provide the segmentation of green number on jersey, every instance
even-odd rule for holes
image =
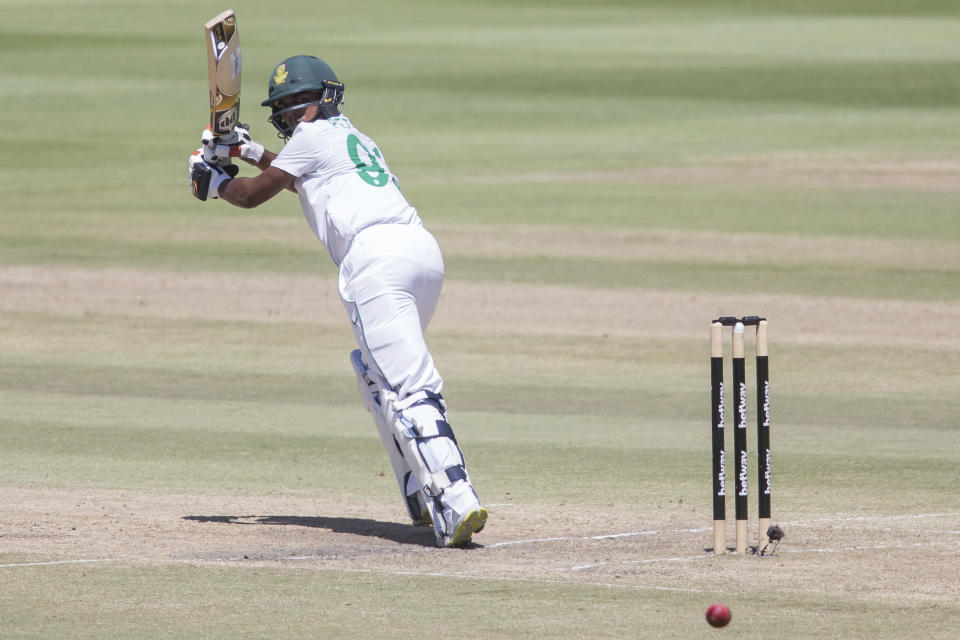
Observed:
[[[347,139],[348,151],[351,159],[357,167],[359,177],[372,186],[382,187],[388,184],[389,177],[385,169],[380,164],[378,160],[382,160],[382,155],[378,148],[374,147],[372,151],[368,149],[355,134],[350,134]],[[364,154],[361,158],[361,149]]]

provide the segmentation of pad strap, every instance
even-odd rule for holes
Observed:
[[[407,437],[417,440],[424,440],[439,437],[445,437],[450,439],[455,443],[457,442],[451,425],[445,420],[438,420],[429,422],[425,424],[410,419],[403,415],[398,413],[397,417],[407,432]]]
[[[440,496],[446,488],[461,480],[467,480],[468,476],[464,465],[461,464],[448,467],[438,472],[430,474],[429,483],[423,489],[428,496],[436,498]]]
[[[394,408],[397,412],[401,412],[419,404],[431,404],[437,408],[441,414],[446,414],[446,407],[445,402],[440,394],[429,391],[421,391],[410,395],[400,400],[394,400],[393,404]]]

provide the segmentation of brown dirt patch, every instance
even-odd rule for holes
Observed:
[[[773,557],[714,556],[704,549],[712,534],[688,513],[637,522],[634,515],[604,508],[559,507],[546,519],[541,508],[530,505],[491,505],[488,527],[476,537],[477,546],[467,550],[439,550],[433,547],[431,530],[406,525],[394,505],[272,496],[215,496],[147,494],[128,491],[23,488],[0,487],[5,515],[0,534],[5,553],[28,554],[37,559],[160,564],[178,562],[470,578],[475,579],[605,585],[628,588],[741,593],[745,589],[794,592],[798,595],[852,597],[874,602],[954,603],[960,595],[960,587],[950,567],[960,535],[960,513],[896,515],[847,520],[825,518],[783,523],[787,536]]]
[[[592,230],[588,233],[578,229],[550,228],[517,225],[508,228],[458,224],[454,225],[430,225],[447,255],[510,257],[545,256],[560,257],[601,257],[625,260],[685,262],[721,262],[731,264],[765,263],[774,264],[818,263],[823,264],[854,264],[912,268],[960,269],[960,249],[954,243],[858,238],[788,236],[756,233],[752,234],[658,230]]]
[[[757,310],[771,319],[771,339],[783,343],[806,344],[902,346],[960,351],[960,304],[949,302],[832,298],[781,294],[731,295],[539,285],[474,283],[447,281],[439,309],[431,326],[433,331],[461,331],[680,339],[704,338],[708,319],[722,315],[742,315],[745,310]],[[111,315],[263,322],[297,322],[340,327],[346,321],[333,278],[303,276],[154,272],[123,269],[84,269],[61,267],[4,267],[0,269],[0,311],[54,313],[60,315]]]
[[[887,157],[865,156],[826,156],[786,154],[769,156],[749,156],[704,158],[700,163],[681,166],[571,172],[538,172],[474,175],[466,181],[487,184],[532,183],[633,183],[646,184],[754,186],[867,190],[905,190],[955,192],[960,190],[956,176],[960,167],[960,158],[953,156]]]

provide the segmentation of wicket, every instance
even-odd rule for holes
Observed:
[[[732,326],[732,354],[733,398],[736,416],[734,434],[734,473],[736,537],[735,550],[739,555],[747,551],[748,526],[747,427],[744,326],[756,326],[757,449],[758,453],[758,518],[759,538],[756,553],[762,553],[770,524],[771,475],[770,464],[770,393],[766,319],[758,316],[748,316],[741,318],[725,316],[712,321],[710,333],[712,422],[714,554],[726,553],[726,494],[724,377],[723,340],[722,333],[725,326]]]

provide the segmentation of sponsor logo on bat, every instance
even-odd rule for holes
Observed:
[[[219,131],[229,131],[233,129],[238,120],[238,108],[235,106],[217,116],[217,124],[216,129]]]

